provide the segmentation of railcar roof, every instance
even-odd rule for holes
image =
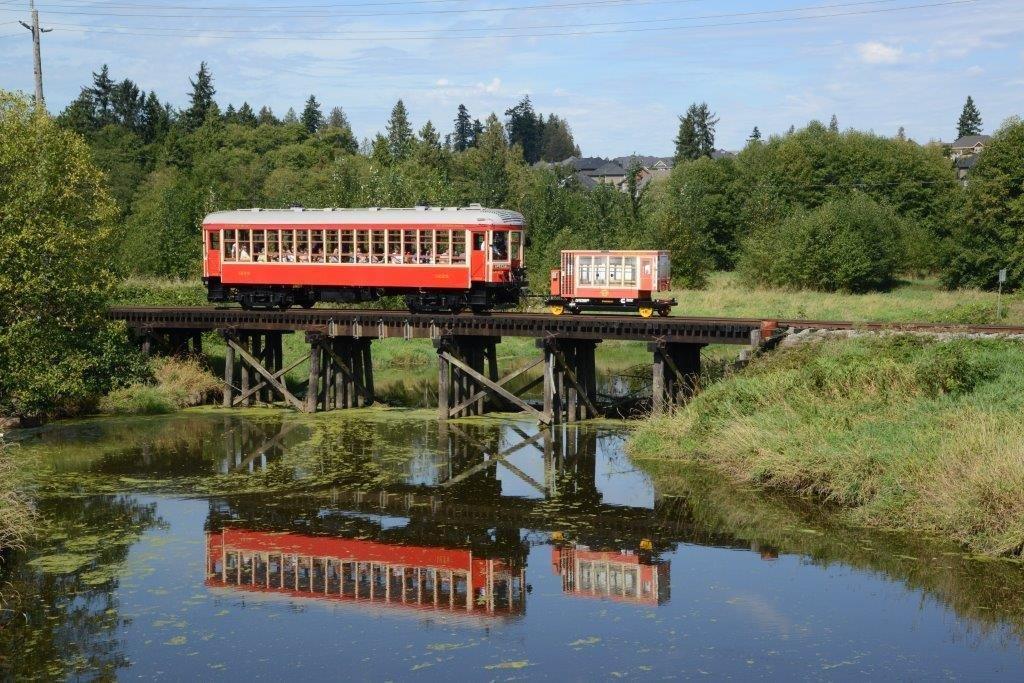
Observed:
[[[203,224],[275,225],[323,223],[389,224],[435,224],[439,223],[466,225],[521,225],[525,223],[524,216],[512,210],[483,208],[478,206],[463,207],[364,208],[282,209],[250,209],[214,212],[205,217]]]

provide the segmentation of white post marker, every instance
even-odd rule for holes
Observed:
[[[1001,294],[1003,285],[1007,280],[1007,268],[999,269],[998,276],[997,312],[997,320],[1002,320],[1001,307]]]

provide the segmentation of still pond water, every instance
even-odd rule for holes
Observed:
[[[273,411],[186,413],[167,417],[95,420],[21,432],[18,457],[39,471],[45,534],[26,553],[13,557],[2,577],[7,610],[0,621],[0,666],[13,678],[297,679],[416,680],[750,678],[1021,679],[1024,662],[1024,569],[1019,564],[973,560],[934,542],[839,529],[788,502],[765,499],[701,473],[633,463],[624,452],[627,430],[617,424],[539,433],[535,424],[510,418],[440,425],[425,412],[366,410],[307,417]]]

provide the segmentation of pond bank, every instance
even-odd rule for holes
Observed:
[[[785,349],[756,360],[745,370],[709,387],[676,415],[646,421],[635,434],[629,448],[635,458],[703,464],[734,479],[760,488],[800,495],[836,508],[843,522],[877,528],[934,532],[984,555],[1020,557],[1024,543],[1024,427],[1019,420],[1024,403],[1024,344],[999,340],[943,340],[909,336],[820,341]]]

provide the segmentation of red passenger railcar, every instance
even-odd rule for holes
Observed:
[[[526,283],[523,256],[525,221],[520,213],[471,205],[464,208],[415,207],[411,208],[244,210],[212,213],[204,219],[204,279],[210,302],[237,302],[246,308],[287,308],[292,305],[309,307],[318,302],[370,302],[386,295],[403,295],[411,311],[459,311],[469,307],[476,311],[514,305],[519,301]]]
[[[585,310],[638,311],[642,317],[649,317],[655,312],[666,317],[677,302],[673,299],[654,299],[652,294],[671,290],[669,251],[621,250],[617,251],[583,250],[561,251],[561,268],[552,270],[550,296],[547,302],[552,313],[559,316],[564,312],[579,313]]]

